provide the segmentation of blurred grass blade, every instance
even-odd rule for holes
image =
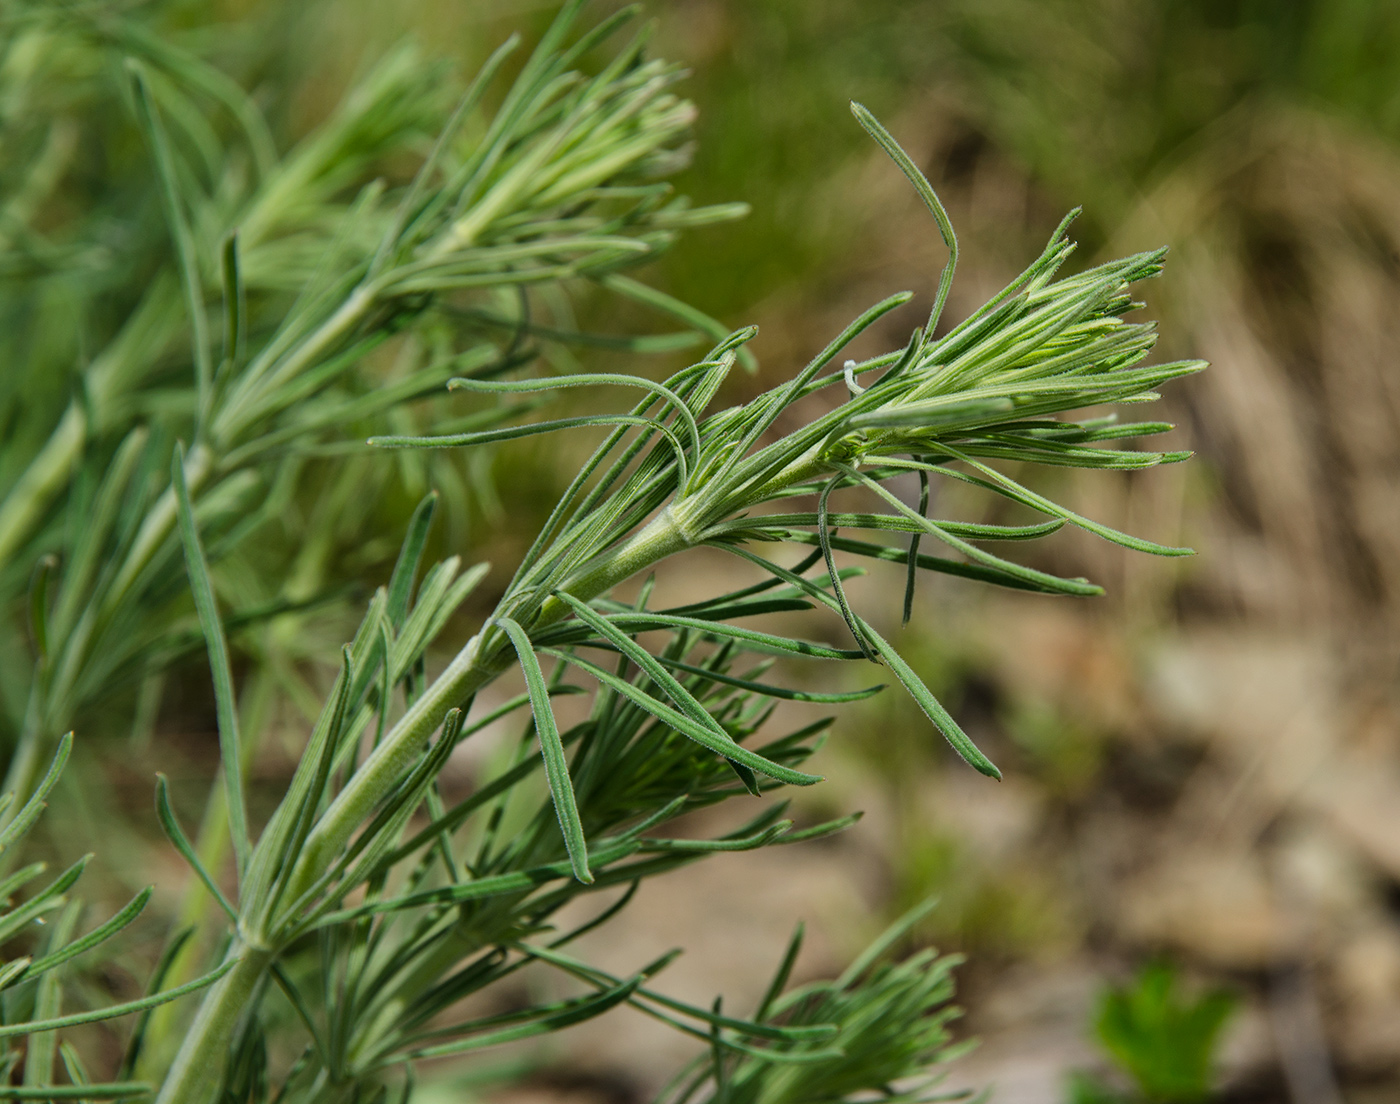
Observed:
[[[417,575],[438,499],[437,491],[432,491],[420,501],[409,521],[407,534],[394,567],[389,584],[386,616],[395,633],[401,631],[408,611]]]
[[[48,584],[58,564],[58,558],[51,552],[37,559],[31,578],[29,591],[30,623],[35,649],[41,664],[47,662],[49,649],[48,632],[49,611],[48,596]]]
[[[773,978],[759,1003],[754,1015],[755,1021],[761,1022],[766,1019],[769,1011],[774,1002],[786,988],[805,937],[805,925],[799,921],[789,942],[783,957]]]
[[[206,643],[214,686],[229,828],[239,875],[246,870],[251,852],[242,771],[242,750],[237,711],[237,704],[227,646],[207,563],[199,538],[185,477],[185,457],[183,447],[177,445],[172,464],[172,485],[176,500],[178,524],[192,594]]]
[[[166,978],[196,930],[192,927],[186,927],[169,939],[151,974],[147,987],[147,996],[155,995],[165,983]],[[118,1075],[123,1081],[131,1079],[142,1054],[153,1009],[145,1009],[137,1016],[124,1052]]]
[[[125,62],[134,86],[138,118],[150,147],[166,218],[180,269],[191,331],[191,345],[196,374],[197,400],[197,426],[202,426],[211,409],[213,376],[206,311],[197,250],[180,190],[179,178],[172,151],[153,96],[143,63],[130,56]]]
[[[241,272],[237,231],[226,235],[221,252],[221,268],[225,313],[224,356],[223,372],[232,373],[241,365],[245,353],[247,322],[246,290]]]
[[[139,1082],[126,1082],[32,1085],[18,1086],[10,1085],[0,1086],[0,1099],[29,1100],[111,1100],[131,1098],[150,1095],[153,1090],[151,1085]]]
[[[851,986],[902,939],[906,937],[917,925],[939,905],[939,897],[929,897],[908,910],[892,924],[853,961],[835,982],[836,989],[845,989]]]
[[[725,325],[691,305],[650,286],[623,275],[614,273],[600,277],[598,282],[608,289],[673,317],[714,340],[723,341],[732,333]],[[739,362],[750,375],[757,371],[758,362],[746,345],[739,345],[737,352]],[[744,212],[737,211],[730,217],[740,217],[748,211],[745,204]]]

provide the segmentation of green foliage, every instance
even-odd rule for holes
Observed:
[[[29,620],[30,662],[5,688],[13,738],[4,842],[22,834],[68,751],[67,724],[121,709],[133,681],[159,690],[159,672],[203,642],[212,674],[220,774],[193,839],[158,779],[156,820],[195,878],[147,999],[63,1017],[54,969],[134,919],[137,902],[82,938],[65,910],[45,946],[0,975],[34,997],[0,1032],[25,1041],[25,1083],[50,1096],[117,1097],[155,1089],[157,1104],[375,1101],[411,1091],[414,1065],[551,1034],[627,1003],[710,1047],[672,1088],[675,1101],[844,1101],[873,1090],[892,1100],[924,1100],[930,1084],[904,1082],[950,1058],[951,961],[925,949],[899,962],[892,953],[926,909],[910,913],[836,980],[789,988],[798,939],[751,1018],[674,1000],[656,982],[677,951],[614,977],[568,954],[568,944],[624,909],[643,880],[725,852],[799,844],[851,827],[856,814],[797,829],[783,800],[759,800],[742,827],[707,837],[680,834],[679,817],[822,780],[806,769],[831,719],[770,733],[778,701],[845,703],[878,692],[808,693],[770,679],[774,658],[875,663],[890,672],[958,755],[982,774],[1000,775],[913,666],[851,600],[845,556],[901,564],[907,619],[920,569],[1052,596],[1100,592],[986,549],[986,542],[1041,540],[1067,523],[1139,552],[1186,555],[1079,516],[1020,481],[1028,464],[1134,471],[1185,456],[1121,447],[1170,426],[1116,421],[1104,405],[1153,401],[1157,386],[1203,367],[1193,360],[1144,367],[1154,329],[1128,320],[1131,284],[1159,273],[1160,250],[1058,277],[1073,248],[1062,225],[1027,271],[966,320],[938,331],[959,255],[952,224],[927,179],[868,110],[852,111],[919,193],[949,250],[929,317],[897,350],[841,361],[848,344],[912,298],[904,292],[872,305],[789,380],[728,409],[713,402],[751,339],[622,274],[667,247],[680,229],[734,216],[734,206],[693,209],[658,179],[679,166],[693,109],[671,91],[680,71],[644,55],[644,35],[610,48],[629,11],[579,33],[571,0],[506,83],[513,40],[495,52],[451,108],[445,73],[406,48],[387,56],[321,125],[284,150],[252,96],[213,62],[174,44],[161,6],[13,4],[2,9],[13,33],[0,74],[20,101],[72,69],[77,118],[120,165],[122,187],[69,203],[67,176],[44,168],[43,114],[0,114],[0,137],[33,154],[25,188],[38,189],[22,239],[77,315],[91,358],[47,348],[62,325],[40,309],[7,338],[30,375],[73,362],[73,394],[43,394],[46,432],[7,437],[0,466],[0,597]],[[322,701],[295,671],[308,602],[348,577],[334,554],[380,536],[363,506],[405,468],[447,487],[495,443],[576,428],[597,441],[475,632],[430,680],[427,661],[488,575],[455,555],[425,566],[432,524],[451,495],[426,494],[409,520],[393,571],[367,602]],[[268,679],[309,710],[309,730],[286,791],[265,819],[250,810],[248,767],[264,729],[253,688]],[[698,546],[726,552],[753,581],[679,607],[655,607],[650,580],[624,600],[622,587]],[[635,351],[673,349],[709,337],[711,350],[661,383],[627,370],[551,374],[537,355],[546,342]],[[579,289],[632,299],[677,320],[684,329],[637,339],[578,331],[566,303]],[[138,1012],[114,1081],[94,1084],[56,1039],[58,1028]],[[929,487],[943,479],[1004,500],[1025,517],[1009,526],[928,517]],[[517,733],[462,797],[444,792],[440,775],[458,745],[511,724]],[[630,409],[549,417],[544,405],[574,388],[641,391]],[[822,610],[849,648],[776,633],[753,617]],[[502,1006],[492,999],[526,969],[554,971],[565,993]],[[81,865],[9,915],[58,910]],[[565,906],[611,891],[594,920],[562,928]],[[116,224],[138,238],[115,260],[99,247]],[[497,680],[518,668],[526,691],[501,701]],[[204,988],[179,1019],[154,1005]],[[299,546],[283,520],[302,509],[310,515]],[[64,1056],[67,1082],[54,1087],[54,1053]]]
[[[155,1007],[210,986],[228,971],[222,967],[188,984],[162,990],[159,971],[149,996],[94,1009],[64,1013],[60,979],[66,965],[101,947],[136,921],[151,899],[152,887],[145,888],[124,908],[83,935],[76,934],[83,906],[68,896],[92,856],[86,856],[45,887],[30,893],[21,905],[13,897],[45,872],[46,864],[38,861],[21,868],[0,883],[0,942],[10,946],[21,940],[29,944],[25,954],[0,962],[0,1044],[5,1050],[4,1068],[8,1077],[15,1069],[22,1052],[9,1050],[9,1040],[26,1039],[21,1081],[8,1086],[13,1097],[37,1099],[72,1097],[112,1099],[149,1094],[151,1086],[131,1081],[95,1083],[83,1076],[81,1060],[64,1045],[62,1056],[71,1084],[55,1084],[58,1030],[135,1014],[145,1016]],[[36,823],[72,752],[72,733],[60,739],[54,759],[27,802],[11,815],[0,834],[0,854],[16,848]],[[0,797],[0,810],[10,811],[16,800],[12,792]],[[36,940],[31,934],[36,927],[43,933]]]
[[[0,596],[20,592],[43,553],[61,553],[33,608],[44,648],[27,686],[18,680],[6,703],[19,740],[9,782],[24,795],[58,734],[134,677],[148,676],[194,643],[172,575],[179,556],[173,485],[163,478],[176,437],[190,441],[182,476],[218,560],[236,556],[273,585],[239,597],[244,621],[295,608],[325,583],[296,578],[300,562],[267,563],[261,537],[275,531],[325,452],[343,452],[345,431],[413,425],[412,407],[457,374],[496,375],[531,359],[535,334],[527,290],[570,280],[602,281],[662,250],[687,226],[732,216],[735,208],[693,210],[656,178],[676,168],[692,109],[670,92],[679,71],[643,57],[640,37],[591,78],[570,67],[618,22],[563,48],[575,4],[540,46],[489,121],[479,120],[480,102],[515,42],[501,48],[449,113],[445,72],[405,48],[388,54],[325,122],[284,155],[273,149],[254,101],[212,65],[156,36],[157,5],[128,16],[120,7],[21,4],[8,7],[11,98],[44,98],[57,66],[78,65],[88,78],[54,113],[48,128],[90,127],[100,143],[145,143],[144,181],[159,203],[146,212],[116,185],[101,199],[134,205],[67,216],[68,180],[36,147],[24,211],[75,243],[48,271],[10,280],[21,300],[47,281],[64,291],[64,311],[92,319],[78,330],[91,347],[47,441],[7,435],[0,469],[10,473],[0,505]],[[14,358],[31,365],[18,386],[44,385],[55,369],[32,351],[55,320],[42,310],[21,312],[8,336]],[[10,118],[6,147],[34,147],[43,120],[26,113]],[[4,417],[38,423],[45,403],[16,389]],[[142,236],[118,257],[98,247],[115,222]],[[102,98],[130,101],[135,120],[106,126]],[[387,167],[417,154],[417,172],[395,188],[384,185]],[[363,535],[326,526],[311,541],[355,544]],[[365,476],[348,467],[330,478],[362,485]],[[387,372],[381,355],[392,342],[399,350]],[[667,337],[670,347],[698,338],[684,331]],[[418,153],[433,128],[440,134],[425,158]],[[546,327],[548,339],[569,341],[574,334]],[[435,465],[433,477],[456,481],[447,465]],[[491,424],[490,410],[463,423]]]
[[[889,960],[890,952],[937,903],[931,900],[916,907],[889,928],[837,980],[812,983],[783,992],[804,937],[800,925],[754,1018],[759,1023],[775,1020],[791,1025],[826,1025],[825,1032],[806,1038],[776,1038],[758,1047],[728,1048],[721,1024],[713,1026],[711,1050],[681,1071],[661,1095],[657,1104],[683,1104],[708,1088],[710,1100],[736,1104],[833,1104],[874,1091],[895,1104],[951,1097],[926,1095],[942,1077],[930,1067],[948,1062],[968,1048],[952,1046],[948,1025],[958,1011],[947,1004],[952,992],[951,972],[960,960],[925,950],[896,963]]]
[[[1167,1104],[1189,1104],[1207,1100],[1212,1092],[1215,1058],[1221,1035],[1237,1003],[1233,995],[1214,989],[1194,998],[1179,993],[1176,969],[1168,963],[1158,962],[1145,967],[1131,986],[1107,989],[1101,996],[1094,1024],[1095,1035],[1116,1064],[1131,1077],[1142,1100]],[[1071,1100],[1076,1104],[1099,1104],[1121,1098],[1085,1075],[1078,1075],[1071,1084]]]

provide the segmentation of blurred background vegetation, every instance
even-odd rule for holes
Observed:
[[[862,827],[804,857],[737,857],[731,866],[674,876],[627,921],[637,942],[687,943],[697,995],[752,987],[753,962],[726,942],[769,925],[768,950],[781,945],[794,901],[804,904],[834,965],[887,917],[932,890],[944,897],[923,937],[970,954],[960,991],[981,1046],[955,1076],[1015,1102],[1066,1100],[1069,1071],[1104,1066],[1089,1036],[1096,992],[1157,955],[1176,960],[1189,984],[1230,987],[1240,1004],[1225,1033],[1219,1099],[1261,1101],[1391,1101],[1400,1089],[1400,220],[1400,4],[1367,0],[651,0],[656,52],[694,70],[684,89],[700,108],[692,162],[675,183],[699,202],[748,201],[748,219],[691,233],[644,278],[734,326],[758,322],[759,375],[731,380],[729,402],[786,376],[868,301],[907,286],[917,300],[882,336],[888,345],[931,298],[943,247],[916,197],[847,113],[858,98],[885,121],[941,192],[964,250],[945,325],[956,323],[1032,258],[1066,210],[1079,205],[1077,264],[1166,243],[1168,272],[1145,292],[1167,356],[1206,356],[1215,366],[1165,396],[1175,446],[1198,451],[1188,466],[1056,483],[1061,500],[1110,524],[1201,552],[1194,561],[1151,561],[1067,531],[1050,542],[1051,567],[1104,582],[1110,597],[1089,603],[927,586],[905,640],[963,724],[1007,771],[999,787],[957,765],[902,702],[877,698],[839,723],[813,803],[868,811]],[[287,140],[326,116],[352,77],[404,36],[467,73],[512,29],[539,30],[555,5],[517,0],[318,1],[273,5],[212,1],[174,6],[190,34],[293,92],[274,122]],[[572,444],[503,448],[486,470],[455,462],[441,473],[463,505],[437,539],[469,557],[511,566],[570,470]],[[304,496],[280,554],[313,592],[325,556],[342,556],[344,572],[378,582],[397,537],[373,548],[306,547],[319,518],[373,510],[396,535],[428,475],[403,469],[369,497],[337,461]],[[634,1100],[672,1064],[667,1041],[647,1053],[623,1023],[567,1035],[517,1099]],[[113,764],[86,789],[107,793],[86,826],[51,822],[50,833],[132,835],[133,866],[167,862],[151,825],[98,814],[109,805],[144,810],[149,773],[138,757]],[[156,725],[186,739],[190,778],[213,772],[213,716],[195,663]],[[600,299],[577,304],[591,328],[618,332],[656,322]],[[300,622],[298,656],[341,637],[334,612]],[[293,759],[272,740],[256,777],[273,788]],[[57,376],[33,382],[50,405],[67,401]],[[731,888],[757,880],[764,886],[735,912]],[[214,25],[259,27],[257,43],[209,29]],[[553,351],[600,364],[619,353]],[[48,434],[37,419],[4,432]],[[894,574],[864,584],[897,588]]]

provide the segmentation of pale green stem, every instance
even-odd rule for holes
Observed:
[[[171,988],[195,979],[200,953],[209,946],[211,931],[223,930],[225,914],[198,878],[189,878],[171,932],[194,929],[194,936],[187,940],[167,970],[165,986]],[[216,875],[227,868],[231,852],[227,796],[221,777],[214,778],[194,849],[205,869]],[[271,700],[270,681],[264,668],[256,671],[240,702],[239,711],[244,720],[240,756],[244,772],[249,770],[269,729],[267,713]],[[179,1030],[182,1022],[179,1005],[171,1003],[156,1008],[147,1027],[142,1060],[136,1080],[157,1078],[161,1067],[174,1047],[170,1035]],[[286,618],[296,624],[300,619]]]
[[[511,651],[489,625],[475,635],[397,723],[328,808],[308,838],[283,899],[293,902],[314,883],[380,802],[411,767],[447,713],[495,677],[509,664]],[[591,570],[565,584],[572,595],[586,601],[599,596],[643,569],[687,547],[688,543],[668,511],[664,512]],[[545,601],[531,628],[540,629],[561,620],[569,614],[569,605],[551,597]]]
[[[248,412],[239,409],[250,397],[255,400],[258,394],[303,371],[361,321],[377,300],[378,288],[371,284],[361,284],[347,297],[336,311],[267,377],[262,374],[271,364],[256,365],[246,374],[236,392],[231,395],[215,422],[213,437],[217,443],[237,438],[245,426],[239,415],[246,419]]]
[[[213,985],[203,999],[178,1055],[164,1081],[156,1104],[201,1104],[209,1089],[221,1078],[228,1051],[239,1017],[249,1006],[276,954],[270,949],[253,947],[237,939],[225,959],[236,963],[232,970]]]

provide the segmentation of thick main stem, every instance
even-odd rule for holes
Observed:
[[[236,961],[233,969],[216,983],[204,997],[179,1053],[162,1086],[156,1104],[198,1104],[222,1075],[229,1045],[240,1016],[249,1007],[266,971],[274,960],[275,952],[264,948],[255,948],[237,939],[225,959]]]

